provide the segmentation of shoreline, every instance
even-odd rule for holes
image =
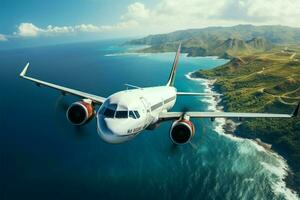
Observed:
[[[292,188],[287,187],[288,183],[287,182],[287,178],[293,174],[289,167],[285,158],[280,155],[272,149],[272,145],[263,142],[258,138],[252,139],[236,136],[235,133],[236,127],[241,124],[229,119],[224,119],[220,118],[215,120],[216,125],[215,125],[214,129],[217,133],[234,141],[239,142],[250,141],[253,147],[258,151],[262,151],[266,153],[275,158],[278,162],[280,166],[274,166],[267,163],[261,163],[265,169],[277,175],[280,181],[275,182],[272,187],[274,194],[279,196],[283,194],[286,199],[299,199],[298,193]],[[212,80],[203,78],[199,78],[191,75],[195,72],[190,72],[185,75],[187,79],[198,82],[205,87],[205,92],[210,93],[216,93],[214,86],[216,80]],[[224,112],[224,105],[222,105],[222,97],[205,97],[204,102],[208,103],[208,110],[218,112]]]

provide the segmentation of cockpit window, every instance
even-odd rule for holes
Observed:
[[[119,118],[128,118],[128,111],[117,111],[116,114],[116,116],[114,117]]]
[[[136,118],[140,118],[140,116],[138,112],[139,111],[134,111]]]
[[[103,114],[105,117],[110,118],[114,118],[115,110],[108,108],[106,108]]]
[[[135,119],[136,119],[136,117],[133,112],[134,111],[129,111],[129,117]]]

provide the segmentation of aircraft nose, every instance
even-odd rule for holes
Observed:
[[[111,132],[116,135],[120,136],[124,136],[127,135],[127,127],[128,125],[126,120],[118,120],[106,118],[105,117],[104,121],[106,125],[106,128]]]
[[[107,125],[107,124],[104,118],[102,117],[98,117],[97,121],[97,125],[98,131],[102,134],[109,135],[113,135],[113,131],[111,130],[110,129]]]
[[[124,126],[117,124],[110,119],[105,118],[102,116],[98,116],[97,119],[97,130],[99,135],[104,141],[108,143],[115,144],[122,143],[130,139],[127,137],[126,136],[126,132],[123,132],[125,131],[119,128]]]

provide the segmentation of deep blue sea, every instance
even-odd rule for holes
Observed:
[[[104,143],[97,134],[95,119],[84,127],[76,128],[69,124],[63,111],[66,106],[79,99],[70,96],[62,97],[59,92],[46,88],[40,88],[18,76],[27,61],[31,63],[28,75],[44,80],[106,97],[115,92],[126,89],[125,83],[144,87],[166,84],[175,53],[149,54],[126,54],[131,47],[120,46],[124,41],[116,40],[51,46],[0,51],[0,200],[21,199],[135,199],[243,199],[248,200],[259,199],[298,199],[297,195],[285,186],[283,179],[287,173],[288,167],[284,159],[274,153],[268,152],[254,142],[225,134],[221,124],[225,121],[194,120],[196,131],[195,137],[190,144],[178,147],[174,146],[169,139],[169,129],[172,122],[164,122],[156,131],[145,131],[128,143],[113,145]],[[205,92],[210,90],[205,80],[190,80],[185,76],[190,72],[200,69],[209,69],[223,64],[228,61],[211,57],[188,58],[183,54],[180,58],[175,84],[179,91]],[[214,110],[216,102],[211,98],[187,97],[179,97],[173,111],[179,111],[185,109],[199,111]]]

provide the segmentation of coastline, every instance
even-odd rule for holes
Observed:
[[[253,139],[242,136],[235,136],[235,130],[238,125],[240,125],[240,122],[236,122],[232,120],[216,119],[214,123],[215,123],[214,130],[218,134],[229,139],[238,143],[241,149],[249,147],[270,156],[276,160],[276,166],[272,163],[260,162],[260,165],[263,167],[264,173],[268,173],[279,178],[275,182],[271,181],[271,188],[274,194],[280,199],[299,199],[298,193],[296,193],[297,190],[292,186],[294,185],[288,183],[288,178],[293,177],[293,174],[285,158],[276,152],[272,150],[271,145],[264,143],[258,139]],[[201,85],[205,85],[205,92],[223,93],[221,89],[215,85],[216,80],[207,79],[206,77],[200,78],[192,72],[190,72],[184,76],[190,80],[199,82]],[[208,103],[208,110],[220,112],[226,110],[226,106],[221,98],[215,97],[206,97],[200,101]],[[152,52],[148,53],[136,53],[127,52],[123,53],[106,55],[104,56],[128,56],[132,55],[137,56],[146,56],[150,55],[157,54]],[[216,56],[204,56],[206,57],[210,57],[214,59],[223,59]],[[162,52],[158,54],[168,54],[171,52]],[[189,57],[185,52],[184,57]],[[244,153],[242,149],[242,153]]]
[[[217,133],[234,141],[239,142],[243,142],[247,141],[257,150],[265,153],[275,158],[278,162],[280,166],[273,166],[267,163],[261,163],[264,168],[270,172],[276,174],[280,180],[274,183],[272,188],[275,195],[279,196],[282,195],[287,199],[299,199],[298,195],[293,188],[288,187],[287,179],[292,176],[292,172],[289,167],[285,158],[280,155],[276,152],[272,150],[272,145],[262,142],[259,138],[251,139],[243,137],[237,136],[235,134],[236,127],[242,123],[227,119],[216,119],[214,129]],[[198,82],[205,87],[205,92],[210,93],[221,93],[221,91],[217,91],[214,86],[216,80],[212,80],[193,76],[193,72],[189,72],[186,76],[187,79]],[[208,103],[208,110],[211,111],[220,112],[224,111],[225,105],[222,104],[222,97],[205,97],[204,102]]]

